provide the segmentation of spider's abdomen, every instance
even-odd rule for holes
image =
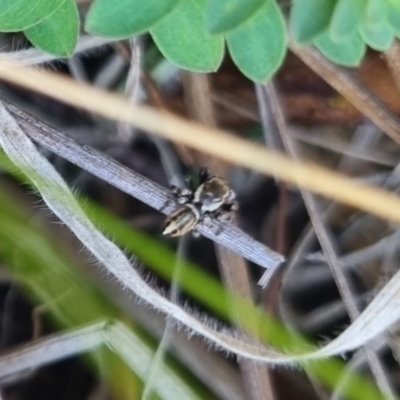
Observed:
[[[174,236],[179,236],[183,235],[193,229],[197,223],[200,217],[200,212],[194,205],[190,204],[185,204],[170,214],[166,219],[164,225],[163,235]]]

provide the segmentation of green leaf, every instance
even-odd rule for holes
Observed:
[[[358,66],[365,54],[366,48],[365,44],[358,32],[356,32],[345,40],[338,43],[333,41],[330,37],[328,32],[326,32],[317,38],[314,43],[324,56],[336,63],[345,66]]]
[[[387,12],[388,11],[387,7],[387,3],[383,0],[368,0],[365,12],[364,22],[369,25],[381,24],[386,20]]]
[[[206,10],[205,20],[208,31],[214,33],[222,33],[231,30],[248,19],[260,9],[267,0],[222,0],[208,0]]]
[[[222,36],[211,36],[205,29],[204,24],[205,0],[184,0],[175,8],[173,12],[156,25],[150,32],[161,53],[169,60],[175,64],[185,69],[201,72],[208,72],[215,71],[221,63],[224,51],[224,41]]]
[[[282,63],[286,50],[286,33],[284,19],[275,1],[270,0],[254,17],[227,35],[227,44],[231,55],[234,61],[243,74],[255,81],[262,82],[268,80],[279,67]]]
[[[72,55],[78,39],[80,22],[79,15],[75,2],[72,0],[66,0],[62,6],[54,13],[49,18],[34,26],[25,30],[24,32],[29,41],[38,48],[44,51],[57,56],[67,57]]]
[[[400,37],[400,1],[398,0],[386,0],[387,16],[387,18],[386,16],[388,22],[394,30],[397,37]]]
[[[60,7],[61,7],[65,0],[0,0],[0,32],[14,32],[26,29],[43,21],[56,11]]]
[[[118,39],[127,38],[146,31],[153,26],[174,9],[174,8],[181,0],[95,0],[88,13],[85,24],[85,30],[91,34]],[[182,0],[182,2],[186,2],[188,0]]]
[[[336,4],[336,0],[295,0],[291,10],[289,22],[291,30],[296,41],[300,43],[309,43],[319,34],[323,32],[328,26],[330,22],[334,8]]]
[[[366,0],[338,0],[335,8],[333,12],[332,19],[330,25],[330,35],[332,39],[336,41],[340,41],[345,38],[347,38],[357,30],[358,26],[362,19],[365,11],[366,5]]]
[[[368,45],[375,50],[380,51],[385,51],[389,49],[393,42],[394,38],[394,34],[393,30],[390,25],[383,21],[381,24],[368,24],[363,21],[359,29],[359,32],[366,43]]]

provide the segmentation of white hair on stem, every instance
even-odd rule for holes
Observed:
[[[336,355],[361,346],[383,332],[397,320],[400,314],[400,271],[391,279],[359,317],[339,336],[324,347],[301,354],[286,354],[253,342],[249,343],[240,339],[244,334],[230,333],[217,327],[203,316],[199,319],[181,307],[169,301],[146,283],[132,266],[125,254],[110,240],[105,237],[92,223],[85,214],[65,182],[50,163],[43,157],[4,107],[0,104],[0,145],[10,159],[35,185],[47,205],[58,218],[63,221],[112,276],[139,298],[155,308],[173,318],[192,332],[205,338],[214,346],[239,356],[271,364],[291,364]]]
[[[58,60],[64,60],[62,58],[48,54],[38,49],[34,48],[24,49],[16,51],[6,52],[2,52],[1,56],[5,58],[13,61],[17,61],[25,65],[36,65]],[[75,49],[74,54],[75,55],[86,52],[99,47],[103,46],[112,42],[112,40],[88,35],[81,36],[77,45]]]

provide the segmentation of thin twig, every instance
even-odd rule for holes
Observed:
[[[260,119],[257,113],[253,110],[252,110],[246,103],[247,107],[240,103],[240,101],[236,95],[231,95],[224,93],[218,93],[216,92],[212,94],[212,99],[215,104],[219,105],[224,108],[252,121],[256,122],[260,122]]]
[[[0,358],[0,379],[31,368],[36,368],[76,355],[82,354],[104,345],[123,359],[134,372],[143,379],[145,376],[151,362],[152,350],[135,333],[122,323],[117,321],[100,322],[72,331],[53,335],[23,346],[5,355]],[[164,365],[155,384],[158,395],[165,399],[200,399],[184,381],[168,366]]]
[[[58,130],[47,125],[34,117],[12,105],[5,102],[6,107],[31,138],[39,144],[112,185],[165,214],[170,213],[176,206],[169,190],[164,188],[127,168],[105,155],[85,145],[81,145]],[[267,269],[274,268],[283,261],[283,257],[256,241],[236,227],[216,220],[215,225],[218,231],[218,235],[210,228],[203,225],[199,227],[200,234],[228,248],[255,263]]]
[[[334,141],[322,138],[320,132],[310,132],[310,128],[304,129],[300,129],[297,127],[290,126],[288,128],[293,138],[306,144],[326,149],[332,152],[335,152],[344,156],[353,158],[359,160],[390,167],[396,166],[398,162],[396,156],[392,156],[369,148],[364,150],[364,148],[348,146],[348,143],[336,137]]]
[[[207,127],[188,121],[167,112],[160,111],[144,105],[132,105],[120,96],[72,80],[49,71],[44,72],[25,67],[20,64],[0,58],[1,79],[23,87],[32,89],[69,104],[112,119],[127,121],[140,128],[222,158],[268,175],[274,175],[289,183],[303,186],[321,195],[396,222],[400,222],[400,197],[386,191],[359,183],[355,184],[354,180],[317,165],[296,161],[279,153],[267,149],[249,141],[220,130]]]
[[[191,112],[191,115],[199,122],[207,126],[213,127],[217,126],[211,99],[211,89],[207,75],[186,72],[183,79],[184,85],[186,102]],[[221,246],[216,245],[216,252],[220,271],[224,282],[228,289],[237,294],[251,303],[253,303],[253,296],[247,266],[243,258]],[[240,359],[238,361],[248,397],[254,400],[273,400],[275,397],[273,393],[271,379],[269,372],[266,366],[255,363],[252,360]],[[212,168],[213,172],[220,176],[226,177],[226,166],[218,159],[199,154],[197,158]],[[244,325],[249,323],[247,315],[238,315],[238,309],[235,304],[231,304],[231,313],[236,316],[235,320]]]
[[[157,375],[165,362],[165,355],[170,346],[171,338],[174,333],[175,320],[170,316],[167,316],[164,331],[158,345],[156,352],[155,352],[148,372],[146,378],[145,386],[142,393],[141,400],[150,400],[156,386]],[[182,261],[186,256],[188,244],[188,236],[180,238],[179,242],[175,262],[173,275],[171,280],[170,297],[170,302],[177,304],[179,303],[179,297],[180,289],[179,284],[182,267]]]
[[[400,119],[379,99],[366,87],[346,70],[335,65],[327,59],[319,52],[315,49],[311,47],[302,47],[297,44],[291,39],[289,39],[289,48],[294,53],[310,68],[319,75],[353,105],[357,108],[393,140],[400,145]]]
[[[141,63],[142,55],[140,39],[138,38],[131,38],[130,41],[131,56],[128,73],[125,85],[125,94],[129,101],[133,104],[137,103],[140,99],[141,75]],[[126,143],[132,138],[133,132],[133,127],[126,122],[119,122],[117,126],[118,134],[121,139]]]
[[[338,382],[329,400],[341,400],[346,392],[346,388],[352,384],[350,378],[352,371],[360,373],[366,366],[366,357],[365,352],[360,349],[355,353],[350,361],[347,365],[343,372],[341,377]],[[375,340],[371,341],[369,345],[374,349],[372,350],[378,353],[383,353],[386,349],[386,342],[378,338]]]
[[[179,147],[177,143],[172,144],[165,139],[154,135],[147,135],[148,139],[152,141],[157,148],[164,171],[168,179],[169,184],[184,188],[184,178],[182,175],[177,155],[173,151],[173,144],[184,162],[188,161],[186,157],[187,153],[183,151],[183,146]],[[142,71],[141,75],[150,103],[161,110],[167,110],[167,107],[163,99],[162,94],[156,84],[149,75]],[[190,162],[186,164],[190,164]]]
[[[209,346],[200,339],[192,337],[188,339],[185,332],[174,327],[173,334],[170,338],[169,346],[174,357],[186,368],[190,368],[191,373],[213,392],[220,400],[245,400],[246,397],[241,377],[234,364],[219,353],[210,349]],[[142,304],[132,304],[131,298],[128,294],[123,301],[122,305],[136,321],[157,339],[161,339],[165,329],[166,322],[164,316],[152,309]]]
[[[323,347],[313,351],[301,354],[297,352],[293,354],[282,353],[249,340],[241,341],[242,334],[239,336],[225,330],[216,330],[214,325],[206,324],[198,320],[198,315],[194,316],[168,300],[145,282],[119,247],[101,233],[87,217],[66,183],[48,160],[39,153],[36,147],[24,132],[10,113],[2,106],[0,110],[0,118],[3,125],[0,131],[0,144],[7,156],[34,185],[51,211],[68,227],[95,258],[99,264],[125,288],[142,300],[160,311],[173,317],[192,332],[200,335],[222,349],[233,352],[238,356],[276,364],[292,363],[339,354],[364,345],[398,320],[400,305],[396,298],[400,289],[400,272],[397,272],[371,302],[359,318],[335,339]],[[112,345],[122,349],[120,353],[131,366],[131,357],[136,357],[134,347],[125,343],[121,336]],[[260,313],[247,307],[250,321],[260,321]],[[236,302],[237,297],[233,294],[229,294],[229,299]],[[252,332],[253,326],[245,326]],[[240,306],[247,306],[242,301]],[[375,390],[370,385],[370,391]],[[37,252],[35,248],[30,249]]]
[[[339,291],[351,320],[354,321],[360,314],[355,299],[355,295],[353,289],[342,268],[335,248],[332,239],[332,235],[324,225],[320,215],[321,214],[314,197],[312,194],[299,187],[302,196],[316,234]],[[299,158],[293,142],[287,131],[285,119],[280,104],[279,98],[273,84],[269,83],[265,88],[271,109],[276,121],[277,126],[282,138],[286,151],[295,159]],[[395,398],[393,390],[388,380],[380,360],[376,353],[366,344],[364,348],[368,358],[370,367],[373,374],[381,391],[390,398]]]
[[[263,86],[256,84],[255,89],[258,104],[258,108],[264,136],[264,140],[267,147],[277,151],[284,151],[283,143],[275,120],[267,104],[266,94]],[[277,209],[277,215],[275,219],[276,230],[275,249],[284,255],[284,247],[286,232],[286,220],[288,189],[286,184],[282,181],[278,183],[279,191],[279,195]],[[264,291],[263,296],[263,302],[265,309],[274,314],[279,297],[279,293],[281,286],[281,282],[283,275],[282,267],[276,275],[269,274],[268,280],[270,280],[268,290]],[[261,280],[263,283],[268,278],[265,275]]]
[[[399,62],[400,56],[400,43],[396,40],[395,40],[390,48],[383,55],[385,59],[392,76],[395,84],[399,92],[400,92],[400,66]]]
[[[90,351],[103,343],[103,332],[106,322],[100,322],[90,326],[68,333],[64,333],[50,336],[19,347],[5,354],[0,357],[0,378],[4,378],[31,368],[37,368],[68,357]]]

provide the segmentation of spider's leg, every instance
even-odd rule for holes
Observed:
[[[223,204],[221,207],[215,214],[216,219],[222,222],[228,222],[230,223],[234,221],[234,213],[238,208],[238,204],[235,200],[235,202],[227,203]]]
[[[193,195],[193,191],[191,189],[185,188],[180,190],[180,195],[182,196],[189,197]]]
[[[192,236],[195,238],[199,238],[201,235],[199,231],[195,228],[193,229],[192,230]]]
[[[228,203],[225,203],[221,208],[222,211],[229,212],[237,211],[239,208],[239,203],[236,201],[232,201]]]
[[[203,224],[208,228],[213,231],[213,233],[217,236],[222,232],[222,228],[217,222],[216,224],[216,219],[218,219],[218,214],[214,213],[206,213],[202,219]]]
[[[227,200],[227,203],[230,203],[235,202],[236,198],[236,193],[232,190],[231,190]]]
[[[217,213],[216,218],[217,220],[223,222],[232,223],[234,220],[234,216],[233,212],[224,211],[226,212]]]
[[[163,213],[166,208],[171,205],[174,204],[174,200],[170,198],[169,197],[161,207],[159,210],[159,211]]]
[[[205,182],[209,177],[210,176],[209,171],[207,167],[204,166],[200,168],[198,176],[199,178],[199,185]]]
[[[180,195],[177,200],[180,204],[184,204],[187,203],[192,200],[193,196],[193,192],[191,190],[184,188],[186,189],[181,189],[180,194]]]
[[[172,193],[179,204],[184,204],[191,200],[193,193],[192,191],[186,188],[180,188],[174,185],[171,185],[171,189]]]
[[[171,185],[170,188],[170,189],[174,196],[178,197],[178,195],[179,197],[182,189],[180,188],[175,185]]]
[[[194,186],[193,179],[190,177],[186,177],[185,180],[185,187],[189,190],[193,192],[194,190]]]

